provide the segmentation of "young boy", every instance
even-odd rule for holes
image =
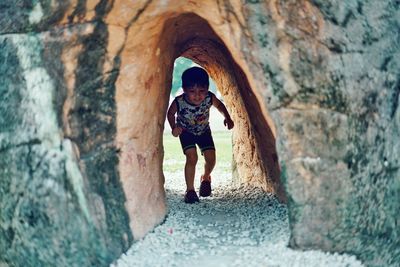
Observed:
[[[167,114],[167,118],[172,130],[172,135],[180,138],[181,145],[186,158],[185,170],[184,170],[187,189],[184,199],[186,203],[194,203],[200,201],[195,191],[194,186],[195,169],[198,158],[196,144],[200,147],[201,152],[205,159],[204,173],[201,177],[200,196],[206,197],[211,195],[211,173],[215,165],[215,148],[209,124],[209,112],[211,106],[215,106],[225,117],[224,124],[228,129],[232,129],[234,124],[225,106],[213,93],[208,91],[209,85],[209,77],[207,73],[204,69],[197,67],[193,67],[184,71],[182,75],[182,82],[183,94],[176,97],[170,106]]]

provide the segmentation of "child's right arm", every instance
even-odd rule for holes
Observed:
[[[167,118],[169,123],[172,130],[172,135],[175,137],[179,136],[182,132],[182,128],[176,125],[175,116],[175,115],[177,112],[177,105],[175,99],[171,104],[168,110],[167,114]]]

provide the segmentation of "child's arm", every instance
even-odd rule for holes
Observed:
[[[167,114],[167,118],[169,123],[172,130],[172,135],[175,137],[179,136],[182,132],[182,128],[176,125],[175,116],[175,115],[177,112],[177,105],[175,99],[171,104],[168,110]]]
[[[218,109],[224,116],[225,117],[224,122],[224,124],[229,130],[233,128],[234,127],[234,123],[231,118],[224,104],[213,94],[212,97],[212,105]]]

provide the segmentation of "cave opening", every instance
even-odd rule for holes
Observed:
[[[174,62],[181,57],[189,59],[206,70],[215,83],[236,126],[232,129],[232,165],[231,172],[234,183],[261,187],[264,191],[276,194],[281,201],[286,201],[283,187],[280,181],[280,170],[275,142],[274,126],[269,125],[261,110],[260,104],[255,96],[254,89],[250,85],[245,73],[235,61],[231,53],[224,43],[217,35],[206,20],[193,13],[185,13],[170,18],[165,21],[159,43],[164,44],[160,51],[167,51],[171,58],[166,59],[166,65],[170,66],[165,82],[167,88],[171,88]],[[166,93],[166,103],[169,99],[170,89]]]
[[[213,185],[232,180],[231,176],[232,170],[232,132],[227,129],[224,125],[224,117],[215,107],[211,107],[209,117],[209,124],[211,129],[216,152],[216,165],[212,174]],[[164,150],[163,172],[166,177],[165,182],[165,186],[166,190],[171,189],[178,190],[183,192],[184,188],[184,175],[185,157],[182,150],[179,139],[174,137],[171,132],[172,130],[167,119],[164,126],[163,140]],[[169,96],[169,107],[175,98],[183,93],[181,78],[183,72],[190,67],[202,67],[189,59],[184,57],[179,57],[174,61],[174,66],[172,80],[171,92]],[[205,161],[198,148],[196,148],[199,156],[197,165],[196,166],[195,185],[198,185],[200,181],[199,177],[203,172]],[[212,78],[209,78],[209,91],[213,93],[223,104],[224,100],[217,86]],[[176,176],[180,178],[171,178]]]
[[[249,74],[249,67],[245,72],[243,66],[239,66],[232,53],[241,48],[228,48],[206,20],[194,13],[173,13],[149,20],[144,24],[135,24],[130,28],[123,48],[120,53],[121,65],[116,85],[117,121],[117,133],[116,140],[119,151],[119,173],[126,199],[125,206],[130,219],[130,225],[135,239],[141,238],[156,225],[162,222],[167,211],[166,194],[165,186],[167,179],[163,170],[165,157],[164,132],[169,125],[165,126],[166,116],[170,98],[174,63],[177,58],[183,57],[191,60],[205,69],[214,81],[235,124],[231,132],[231,167],[229,171],[235,184],[247,185],[259,188],[266,192],[275,194],[281,201],[285,202],[285,196],[280,177],[280,170],[275,142],[275,128],[256,92],[261,92],[263,88],[256,88],[257,84]],[[175,140],[178,149],[176,153],[182,153],[179,140]],[[149,31],[156,31],[150,35]]]

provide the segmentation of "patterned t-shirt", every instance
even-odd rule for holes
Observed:
[[[200,135],[210,130],[209,121],[209,112],[212,105],[212,101],[213,93],[209,91],[206,97],[198,106],[193,105],[188,102],[185,94],[179,95],[175,99],[177,106],[177,125],[183,128],[189,132],[195,135]]]

